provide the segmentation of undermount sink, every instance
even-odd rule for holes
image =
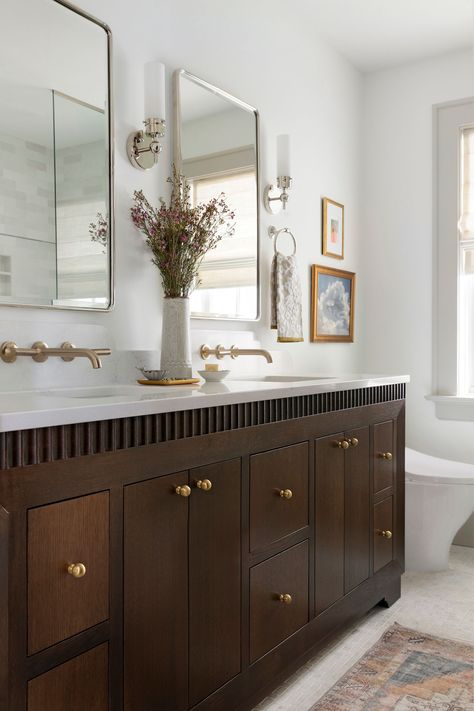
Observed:
[[[61,398],[86,399],[97,398],[99,399],[115,397],[121,397],[128,396],[136,398],[137,386],[121,386],[109,385],[111,386],[78,388],[68,389],[53,389],[41,392],[43,396]]]
[[[303,382],[323,380],[329,380],[334,379],[330,376],[302,376],[269,375],[265,376],[248,377],[242,376],[237,378],[233,378],[233,380],[268,383],[284,383]]]

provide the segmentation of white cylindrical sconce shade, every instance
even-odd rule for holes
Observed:
[[[277,135],[277,176],[291,176],[290,147],[290,136],[287,134]]]
[[[165,119],[166,108],[165,87],[166,89],[165,78],[165,65],[160,62],[156,61],[145,64],[145,75],[144,79],[145,91],[145,118],[156,118]]]

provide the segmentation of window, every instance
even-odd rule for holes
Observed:
[[[474,125],[462,129],[460,144],[460,165],[461,169],[460,184],[460,219],[458,224],[459,232],[459,388],[460,394],[474,394]]]
[[[474,98],[434,106],[434,146],[433,215],[435,268],[434,273],[434,312],[433,393],[427,398],[435,401],[437,416],[444,419],[474,420]]]
[[[208,177],[196,178],[190,181],[192,204],[206,202],[223,192],[229,206],[239,217],[234,235],[221,241],[216,248],[207,254],[201,265],[199,273],[200,285],[191,295],[191,310],[194,315],[213,313],[235,314],[239,318],[255,319],[255,294],[257,275],[257,242],[255,169],[218,173]]]

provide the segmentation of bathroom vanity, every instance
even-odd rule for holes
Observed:
[[[404,560],[404,402],[407,377],[359,377],[297,380],[234,381],[195,389],[118,388],[101,391],[18,394],[0,418],[0,708],[6,711],[187,711],[241,711],[249,709],[313,654],[336,631],[380,603],[391,605],[399,596]]]

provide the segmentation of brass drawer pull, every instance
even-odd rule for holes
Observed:
[[[278,600],[279,598],[279,601],[287,605],[290,605],[292,602],[292,597],[290,594],[286,593],[287,594],[280,594]]]
[[[356,447],[358,446],[359,442],[358,438],[354,437],[353,437],[351,438],[350,438],[349,442],[351,446]]]
[[[191,488],[187,485],[183,485],[175,487],[175,493],[183,497],[189,497],[191,493]]]
[[[208,479],[203,479],[205,480],[198,480],[196,483],[196,487],[202,490],[203,491],[207,491],[211,490],[212,486],[212,482]]]
[[[68,565],[67,570],[68,574],[77,579],[84,577],[86,574],[86,566],[82,563],[72,563]]]
[[[289,489],[279,490],[279,495],[280,497],[288,500],[292,498],[293,497],[293,493],[292,490]]]
[[[377,534],[387,539],[391,539],[393,534],[392,533],[390,530],[381,530],[377,531]]]
[[[346,450],[349,448],[350,444],[348,440],[347,439],[343,439],[343,440],[338,441],[338,447],[343,449]]]
[[[392,461],[393,457],[392,453],[390,452],[384,452],[380,454],[381,458],[382,458],[388,461]]]

